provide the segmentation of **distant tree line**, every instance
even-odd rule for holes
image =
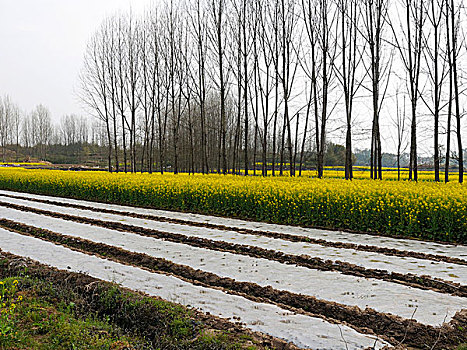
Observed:
[[[108,149],[106,142],[107,133],[102,123],[91,123],[89,119],[81,116],[73,115],[64,115],[58,123],[53,123],[50,111],[43,105],[38,105],[30,113],[26,113],[7,96],[0,98],[0,127],[1,139],[0,148],[1,162],[47,161],[61,165],[71,164],[80,166],[84,165],[98,167],[105,166]],[[326,149],[326,165],[342,165],[345,160],[345,147],[330,143]],[[307,161],[303,163],[308,169],[314,166],[313,160],[317,155],[307,154]],[[143,150],[142,145],[138,143],[136,154],[140,157]],[[170,158],[167,162],[167,169],[171,171],[171,161]],[[123,150],[118,148],[119,157],[123,157]],[[261,167],[261,162],[256,165]]]
[[[102,139],[103,133],[98,123],[91,124],[87,117],[72,115],[64,115],[58,124],[53,123],[49,109],[43,105],[38,105],[29,113],[25,112],[8,96],[0,97],[0,158],[1,162],[12,161],[24,161],[29,159],[44,160],[51,159],[49,151],[56,155],[59,148],[65,156],[71,151],[75,157],[82,145],[92,145],[97,146],[105,143]],[[58,162],[72,160],[65,157],[51,157]]]

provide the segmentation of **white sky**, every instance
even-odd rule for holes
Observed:
[[[78,77],[82,64],[86,43],[105,17],[120,11],[127,11],[131,8],[136,13],[142,13],[152,0],[0,0],[0,96],[7,94],[27,113],[40,103],[46,105],[51,111],[53,120],[57,121],[65,114],[75,113],[80,115],[85,114],[74,92],[78,90]]]

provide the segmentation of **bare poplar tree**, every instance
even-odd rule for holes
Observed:
[[[45,160],[47,156],[47,148],[51,139],[53,132],[52,124],[51,120],[50,111],[44,106],[40,104],[34,109],[32,116],[33,124],[36,129],[36,142],[35,142],[39,149],[39,155],[42,160]]]
[[[81,92],[80,97],[85,106],[93,112],[105,125],[107,134],[108,150],[108,170],[112,172],[112,148],[110,122],[110,109],[107,79],[106,57],[105,56],[107,48],[107,30],[105,23],[88,44],[84,60],[84,68],[80,75],[81,87]]]
[[[272,176],[275,176],[276,166],[277,140],[278,139],[277,134],[278,119],[280,96],[279,97],[280,75],[280,53],[282,50],[282,40],[280,40],[280,30],[279,5],[277,1],[275,1],[273,6],[270,7],[268,13],[273,31],[273,56],[272,54],[274,69],[274,109],[273,124],[272,139],[273,137],[272,146]],[[282,168],[282,162],[281,164],[281,170]]]
[[[433,158],[435,177],[435,181],[440,181],[440,154],[439,135],[440,117],[443,107],[442,98],[443,88],[447,75],[447,60],[442,57],[444,46],[442,45],[443,35],[443,31],[445,0],[433,0],[428,4],[427,13],[427,20],[430,26],[430,30],[423,31],[423,44],[425,47],[424,54],[427,68],[426,72],[431,88],[431,101],[426,101],[422,94],[421,96],[434,120],[433,140],[434,144],[434,158]]]
[[[12,133],[11,143],[14,143],[15,147],[15,158],[17,162],[19,159],[20,136],[21,132],[21,121],[22,123],[21,113],[19,108],[16,104],[13,106],[12,115],[12,129],[11,133]]]
[[[262,117],[261,143],[262,149],[262,175],[267,176],[268,162],[267,151],[268,153],[269,126],[276,114],[274,110],[271,114],[270,100],[274,92],[275,85],[274,78],[274,62],[275,46],[273,32],[269,29],[274,27],[271,16],[274,12],[273,7],[266,1],[257,2],[258,7],[256,13],[261,15],[255,20],[259,23],[258,27],[259,57],[260,61],[257,65],[257,70]],[[274,133],[272,137],[275,137]]]
[[[25,148],[28,149],[33,146],[34,142],[34,135],[33,137],[34,129],[32,125],[31,118],[31,116],[29,115],[25,115],[23,119],[22,126],[22,143]]]
[[[65,146],[71,145],[76,143],[77,137],[77,121],[74,115],[66,115],[61,118],[60,123],[60,129],[61,137],[62,141]]]
[[[140,56],[138,53],[138,45],[140,34],[138,23],[130,13],[125,29],[126,49],[127,53],[126,60],[126,69],[125,73],[126,77],[126,83],[124,87],[126,101],[127,103],[130,115],[130,119],[127,125],[130,135],[130,156],[131,172],[136,172],[137,159],[136,158],[136,115],[140,102],[138,99],[138,86],[140,77],[139,70],[139,62]]]
[[[359,27],[361,23],[361,10],[360,1],[356,0],[338,0],[338,4],[340,15],[340,28],[341,44],[340,49],[341,61],[340,68],[336,67],[337,76],[342,86],[343,90],[346,120],[346,136],[345,179],[353,179],[352,140],[352,124],[354,99],[363,81],[364,75],[360,78],[356,76],[363,59],[363,50],[359,49]]]
[[[285,142],[287,143],[288,159],[290,166],[290,175],[295,177],[295,167],[293,164],[293,148],[292,139],[290,103],[293,85],[294,85],[299,61],[297,55],[297,48],[294,42],[298,31],[298,16],[297,5],[294,0],[281,0],[279,7],[279,23],[281,30],[281,51],[280,53],[282,66],[278,74],[282,88],[283,110],[283,124],[281,142],[281,175],[283,170],[285,146]]]
[[[338,9],[335,4],[329,1],[302,0],[302,10],[304,15],[308,41],[309,41],[309,54],[311,57],[311,67],[307,64],[302,63],[302,67],[310,80],[311,90],[309,97],[309,101],[313,100],[313,108],[315,123],[315,145],[317,157],[317,171],[319,179],[324,176],[324,162],[328,121],[331,109],[329,103],[329,94],[332,89],[333,80],[336,75],[335,65],[336,65],[338,39],[336,33],[338,23]]]
[[[208,167],[207,148],[206,115],[207,82],[206,84],[207,74],[206,68],[207,52],[207,32],[206,23],[204,19],[207,14],[205,4],[202,0],[196,0],[194,7],[189,13],[192,30],[191,31],[196,49],[195,60],[196,64],[197,82],[195,92],[197,99],[199,110],[201,145],[201,171],[203,174],[208,172],[209,166]]]
[[[371,178],[382,179],[382,154],[380,124],[380,113],[386,94],[389,78],[390,65],[393,59],[384,57],[383,43],[384,30],[387,25],[389,0],[364,0],[363,4],[365,9],[362,34],[368,46],[369,62],[364,61],[365,68],[369,73],[371,87],[367,89],[371,92],[373,116],[372,121],[370,165]]]
[[[161,56],[160,52],[161,44],[161,30],[158,18],[159,13],[157,8],[150,10],[145,24],[147,36],[147,40],[145,60],[142,66],[146,66],[147,84],[144,88],[145,92],[146,103],[149,116],[149,122],[148,169],[149,173],[153,172],[155,160],[156,135],[159,130],[159,147],[162,150],[162,116],[163,90],[161,84]],[[161,172],[163,171],[162,162],[162,156],[160,156],[161,168]],[[158,130],[157,125],[161,126]]]
[[[212,50],[215,56],[215,61],[217,74],[216,84],[218,88],[220,101],[219,100],[220,108],[220,121],[219,128],[220,132],[219,147],[218,171],[222,171],[223,175],[227,173],[227,163],[226,134],[227,123],[226,110],[227,89],[229,69],[226,66],[225,50],[226,40],[226,36],[225,29],[227,28],[226,21],[226,6],[227,8],[226,0],[210,0],[210,13],[211,27],[208,35],[212,45]]]
[[[411,137],[409,175],[409,179],[418,181],[418,165],[417,142],[417,108],[421,93],[420,84],[420,77],[424,47],[423,32],[427,17],[426,4],[426,0],[403,0],[402,5],[405,11],[405,18],[401,22],[399,30],[396,32],[395,26],[391,21],[390,24],[393,34],[395,45],[400,55],[402,63],[408,75],[407,86],[411,107]]]
[[[106,77],[107,81],[107,90],[109,95],[110,113],[111,130],[113,143],[115,162],[115,171],[119,173],[119,166],[120,168],[119,159],[118,132],[118,109],[119,103],[117,95],[117,58],[116,56],[118,28],[118,21],[114,15],[104,22],[106,29],[107,40],[105,44],[107,48],[104,53],[105,57],[105,64],[107,71]]]
[[[8,138],[10,131],[11,125],[11,103],[10,98],[7,96],[3,98],[0,97],[0,145],[2,149],[2,162],[5,162],[6,158],[6,147],[8,142]]]
[[[399,182],[401,179],[401,154],[405,151],[406,147],[406,97],[405,93],[402,106],[401,108],[399,100],[400,92],[397,88],[396,95],[396,116],[392,117],[392,121],[396,128],[397,132],[397,138],[395,143],[396,145],[396,149],[398,180]]]
[[[460,16],[460,4],[457,7],[454,0],[448,0],[448,3],[446,7],[446,16],[450,22],[450,25],[448,29],[448,36],[450,36],[449,43],[450,48],[449,52],[450,60],[449,58],[450,81],[452,89],[450,95],[455,107],[454,115],[456,123],[456,132],[458,148],[458,153],[459,179],[459,183],[463,183],[463,175],[464,171],[463,160],[462,135],[461,124],[460,97],[460,87],[458,65],[458,61],[461,45],[460,34],[461,32],[459,14]],[[448,117],[451,118],[451,109]]]

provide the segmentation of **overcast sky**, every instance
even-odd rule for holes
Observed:
[[[55,122],[64,114],[85,114],[74,92],[78,89],[78,77],[82,64],[86,43],[105,17],[120,11],[127,11],[131,8],[134,13],[142,13],[152,0],[0,0],[0,95],[8,94],[25,112],[32,110],[39,102],[49,107]]]

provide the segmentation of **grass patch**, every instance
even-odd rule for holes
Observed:
[[[36,265],[32,268],[10,268],[16,263],[2,257],[0,253],[0,349],[107,349],[111,350],[136,349],[264,349],[269,347],[261,343],[248,334],[222,325],[215,327],[215,322],[210,322],[208,315],[203,318],[195,312],[179,305],[122,289],[115,285],[99,281],[87,276],[57,270]]]
[[[122,330],[106,320],[99,319],[95,314],[79,318],[74,311],[74,303],[67,304],[51,295],[43,294],[44,288],[41,282],[22,277],[14,277],[1,280],[0,283],[4,301],[1,305],[0,344],[0,349],[113,349],[131,348],[138,349],[146,348],[147,342],[136,335],[125,334]]]

